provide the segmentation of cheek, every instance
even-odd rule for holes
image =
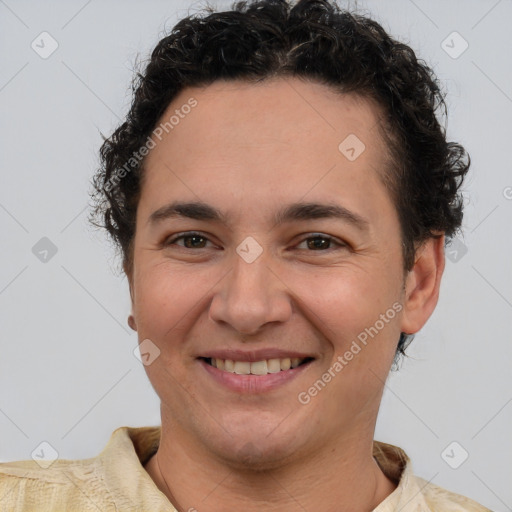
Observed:
[[[389,272],[379,271],[368,272],[353,268],[335,272],[316,273],[315,277],[307,279],[297,275],[294,280],[294,291],[305,301],[303,311],[310,323],[322,336],[324,358],[322,372],[326,380],[330,380],[334,384],[328,386],[331,400],[326,393],[323,399],[333,407],[333,414],[344,414],[343,407],[356,410],[363,404],[377,400],[393,360],[400,332],[400,307],[397,282],[391,280]]]
[[[205,298],[205,294],[214,284],[219,279],[214,279],[211,272],[204,272],[191,266],[186,269],[182,268],[172,268],[169,264],[148,267],[139,275],[135,286],[137,287],[136,308],[139,335],[157,340],[166,341],[172,338],[178,338],[178,334],[189,328],[191,324],[195,319],[195,311],[200,309]]]
[[[309,316],[312,323],[322,329],[324,335],[342,348],[347,341],[356,337],[364,329],[371,326],[379,319],[379,315],[389,309],[396,299],[395,288],[389,281],[385,272],[375,270],[350,267],[344,268],[331,268],[324,271],[308,275],[297,273],[289,278],[293,288],[294,295],[304,306],[304,314]]]

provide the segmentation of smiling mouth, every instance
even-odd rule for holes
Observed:
[[[251,362],[247,361],[236,361],[228,359],[210,358],[199,358],[208,364],[224,372],[233,373],[240,375],[257,375],[261,376],[285,371],[299,367],[313,361],[312,357],[302,358],[277,358]]]

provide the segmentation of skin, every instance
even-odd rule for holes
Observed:
[[[377,127],[380,112],[376,104],[357,96],[336,94],[323,85],[290,77],[256,84],[220,81],[204,88],[188,88],[172,101],[162,119],[194,97],[199,104],[152,149],[145,161],[145,174],[137,214],[133,273],[128,276],[132,301],[132,325],[141,341],[149,338],[162,352],[145,370],[161,401],[162,434],[159,449],[145,467],[151,477],[178,510],[219,511],[372,510],[396,488],[372,458],[372,444],[379,405],[401,331],[414,334],[424,325],[436,306],[444,263],[444,236],[427,240],[417,251],[414,268],[404,275],[399,222],[395,207],[379,176],[388,157]],[[211,377],[197,358],[213,348],[250,351],[268,347],[311,354],[315,360],[295,378],[268,392],[240,393],[224,387]],[[275,224],[271,217],[280,206],[299,201],[340,204],[368,220],[368,229],[362,232],[345,220],[326,218]],[[298,394],[308,390],[348,349],[359,333],[371,326],[397,301],[403,307],[306,406],[297,401]],[[224,211],[230,224],[176,217],[154,226],[147,221],[153,211],[174,200],[206,202]],[[356,134],[367,148],[351,163],[337,147],[350,134]],[[247,263],[235,250],[248,235],[254,238],[264,251],[253,263]],[[315,248],[310,236],[321,233],[347,244]],[[180,240],[164,245],[172,236],[187,231],[199,231],[205,238]]]

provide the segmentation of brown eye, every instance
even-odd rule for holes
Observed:
[[[316,250],[319,249],[326,249],[330,248],[331,240],[327,238],[323,237],[316,237],[312,238],[308,238],[307,241],[309,250],[310,249]]]
[[[200,249],[205,248],[204,244],[208,242],[208,239],[199,233],[192,233],[182,234],[176,237],[170,239],[165,242],[165,246],[175,245],[179,245],[180,247],[184,247],[188,249]],[[183,245],[175,243],[179,240],[183,240]]]
[[[346,247],[346,245],[338,241],[332,237],[327,235],[315,234],[316,235],[305,238],[302,243],[306,242],[307,248],[311,251],[320,251],[322,252],[332,248],[331,245],[334,244],[340,247]]]

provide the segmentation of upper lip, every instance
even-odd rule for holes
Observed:
[[[301,359],[312,358],[316,357],[312,354],[304,353],[291,350],[269,348],[267,349],[250,350],[222,349],[210,350],[198,356],[200,358],[211,358],[236,361],[253,362],[271,359],[300,358]]]

